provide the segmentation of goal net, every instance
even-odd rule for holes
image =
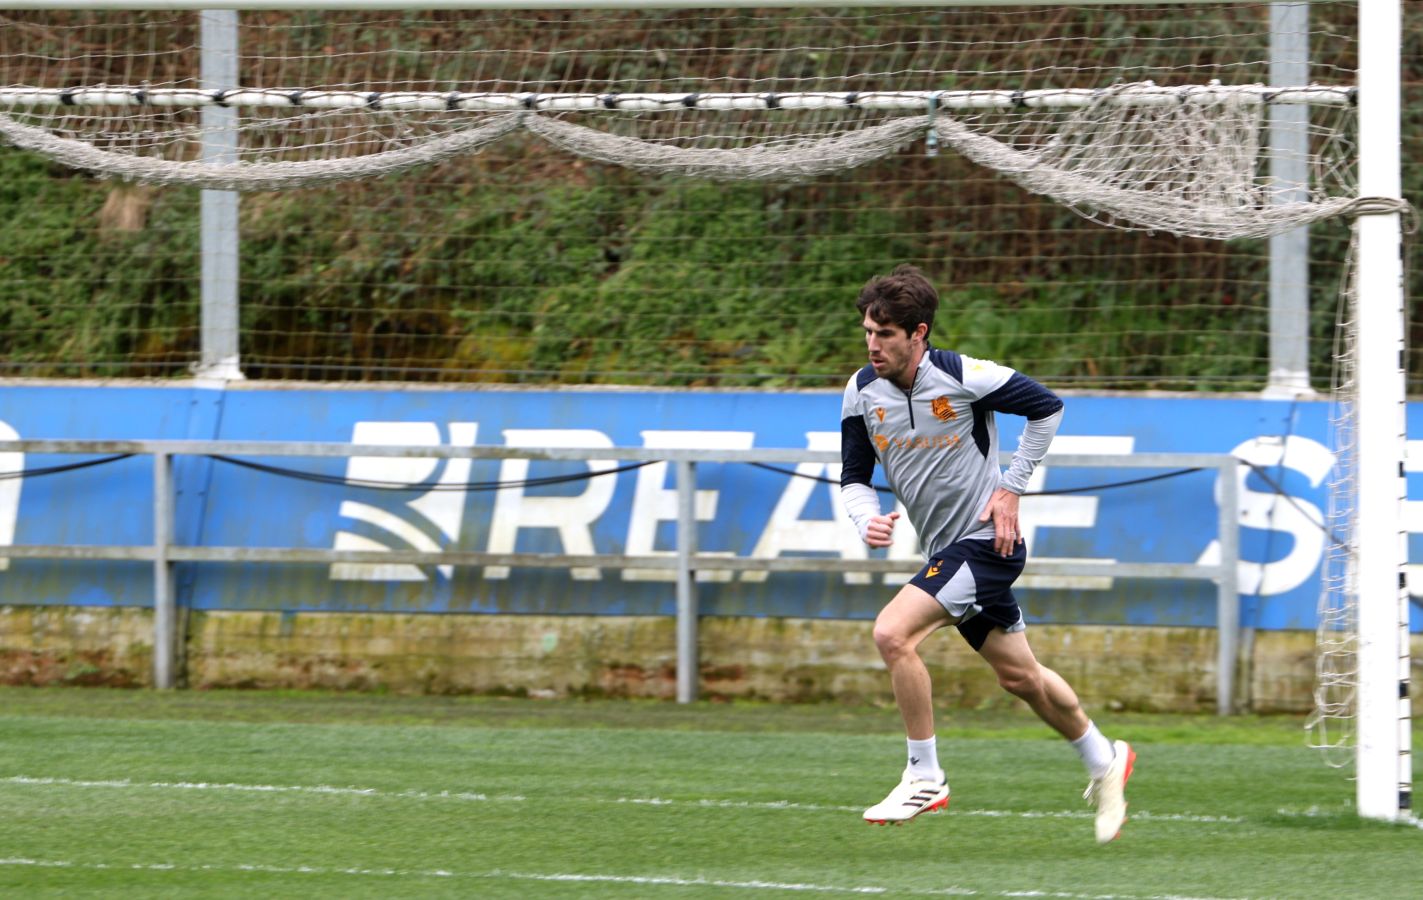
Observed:
[[[230,85],[205,84],[194,14],[6,16],[9,46],[0,75],[0,138],[61,163],[129,181],[233,190],[277,190],[395,173],[476,153],[493,143],[528,134],[574,156],[645,173],[725,180],[799,180],[851,169],[918,145],[953,152],[1108,224],[1214,239],[1258,237],[1362,209],[1351,176],[1353,84],[1341,64],[1318,66],[1313,83],[1271,86],[1260,46],[1268,4],[1239,7],[1227,18],[1242,34],[1201,33],[1182,11],[1038,9],[1035,15],[962,10],[854,11],[768,15],[726,10],[403,14],[376,20],[365,14],[250,13],[242,20]],[[1307,194],[1269,178],[1263,134],[1271,105],[1304,106],[1302,152],[1309,158]],[[203,144],[225,151],[204,157]]]
[[[1359,189],[1358,3],[1310,3],[1307,30],[1290,35],[1309,59],[1306,79],[1281,82],[1272,72],[1272,3],[1199,3],[792,9],[604,9],[408,12],[245,11],[220,43],[197,12],[0,11],[0,142],[115,183],[255,192],[364,184],[441,171],[445,187],[468,172],[532,196],[554,180],[578,188],[609,169],[648,178],[632,190],[661,191],[668,182],[797,185],[774,199],[840,191],[858,171],[883,185],[910,169],[922,178],[880,218],[920,224],[915,209],[931,209],[935,234],[882,242],[907,257],[944,257],[963,180],[986,173],[1099,224],[1173,242],[1169,254],[1191,261],[1205,240],[1234,248],[1318,222],[1340,236],[1362,217],[1404,212],[1403,201]],[[558,285],[539,295],[536,313],[479,300],[487,284],[415,311],[433,336],[395,363],[321,362],[392,337],[416,346],[401,323],[361,337],[354,314],[309,342],[318,349],[272,373],[381,377],[416,372],[476,380],[535,372],[540,351],[501,350],[499,340],[537,340],[542,316],[587,324],[587,334],[555,333],[551,344],[561,359],[627,359],[629,346],[649,346],[692,384],[714,384],[750,340],[793,351],[784,334],[818,334],[824,308],[792,312],[749,337],[730,309],[725,332],[705,340],[685,307],[731,305],[747,281],[772,289],[788,276],[782,262],[746,264],[746,245],[731,243],[690,272],[681,304],[653,297],[615,330],[585,308],[604,295],[568,290],[581,304],[560,305]],[[1068,345],[1082,332],[1111,332],[1113,350],[1068,362],[1015,349],[1025,366],[1059,384],[1106,387],[1260,387],[1264,359],[1229,359],[1265,339],[1242,324],[1264,318],[1227,309],[1200,334],[1183,325],[1196,309],[1135,306],[1176,342],[1167,354],[1138,331],[1140,318],[1116,318],[1110,276],[1072,286],[1087,297],[1078,307],[1067,290],[1057,301],[1072,314],[1042,328],[1041,346]],[[1341,457],[1321,612],[1317,738],[1329,746],[1347,746],[1353,735],[1357,596],[1355,362],[1341,351],[1335,391]],[[1050,255],[1070,227],[1046,212],[1030,234],[1010,227],[954,258],[963,275],[980,259],[1000,257],[1049,286],[1062,268]],[[588,261],[600,254],[624,291],[634,280],[632,263],[675,266],[690,245],[654,234],[636,261],[621,247],[548,248]],[[392,281],[360,286],[384,307],[379,321],[400,323],[402,297],[436,296],[446,274],[419,275],[409,254],[392,264]],[[823,204],[774,241],[791,258],[831,220],[854,217],[853,202]],[[447,367],[463,346],[437,337],[473,323],[489,329],[480,357],[510,360],[504,370]],[[1354,274],[1341,251],[1333,261],[1343,311],[1357,310]],[[279,331],[252,329],[267,346],[284,342],[313,309],[291,309]],[[1175,358],[1175,380],[1132,369],[1137,359]],[[1078,256],[1101,268],[1118,252],[1101,243]],[[588,380],[625,381],[623,368],[585,369]],[[836,253],[818,252],[803,263],[835,272]],[[1346,311],[1341,347],[1358,349]],[[667,335],[663,344],[634,345],[644,331]],[[783,370],[764,383],[808,383]],[[351,202],[381,204],[379,185]],[[454,224],[432,245],[463,241]],[[837,255],[870,252],[847,238]],[[1134,287],[1138,296],[1155,290],[1149,275]],[[491,282],[514,270],[489,268]]]
[[[169,374],[185,370],[196,328],[191,289],[173,279],[195,237],[179,229],[158,244],[125,237],[163,215],[170,228],[194,194],[149,186],[231,188],[260,194],[244,215],[243,252],[264,266],[243,265],[242,360],[249,377],[833,385],[841,376],[823,309],[866,271],[909,259],[952,290],[962,314],[944,325],[986,355],[1010,356],[1059,387],[1259,390],[1271,374],[1264,248],[1248,240],[1325,219],[1316,242],[1345,242],[1349,211],[1362,211],[1354,159],[1356,33],[1352,3],[1312,4],[1311,24],[1289,36],[1310,50],[1305,78],[1271,79],[1271,4],[1259,3],[1002,7],[391,12],[242,11],[226,43],[203,38],[219,13],[106,11],[0,12],[0,144],[98,176],[104,207],[86,239],[128,262],[105,265],[56,238],[24,273],[37,304],[69,303],[65,316],[26,316],[5,370],[20,374]],[[46,272],[113,281],[141,276],[143,262],[161,305],[124,309],[124,296],[105,296],[103,321],[83,290],[54,293]],[[736,296],[782,294],[768,329],[750,335],[734,314]],[[626,332],[611,335],[579,307],[616,305],[612,292],[641,299],[616,310]],[[480,225],[544,217],[556,227],[524,229],[519,247]],[[1074,227],[1066,209],[1135,234]],[[459,336],[475,324],[490,336],[475,351]],[[1330,369],[1323,350],[1309,361],[1321,382]],[[326,186],[317,203],[285,189]],[[35,235],[0,235],[33,248]],[[1342,249],[1317,255],[1336,268]],[[545,260],[537,276],[520,257]],[[994,314],[1005,299],[1018,315]]]

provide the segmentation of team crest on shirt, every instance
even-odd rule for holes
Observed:
[[[885,411],[883,407],[875,407],[874,411],[879,421],[879,422],[883,423],[885,416]]]
[[[949,421],[957,418],[957,413],[953,410],[950,400],[945,396],[941,396],[931,400],[931,411],[935,417],[942,421]]]

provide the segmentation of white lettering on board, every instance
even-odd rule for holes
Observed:
[[[1240,502],[1240,527],[1287,533],[1293,545],[1283,558],[1270,562],[1241,559],[1238,566],[1239,592],[1263,596],[1286,593],[1307,581],[1320,565],[1325,542],[1324,516],[1316,505],[1298,497],[1283,498],[1272,489],[1262,491],[1251,489],[1249,481],[1252,470],[1247,466],[1239,466],[1237,473]],[[1304,475],[1312,487],[1318,487],[1334,466],[1334,456],[1328,448],[1316,441],[1299,436],[1260,436],[1241,443],[1231,453],[1239,459],[1262,468],[1282,467]],[[1197,562],[1204,565],[1217,564],[1220,559],[1220,548],[1218,540],[1211,542]]]
[[[1402,513],[1403,529],[1410,534],[1423,534],[1423,501],[1413,500],[1404,500]],[[1405,472],[1423,472],[1423,441],[1406,441],[1406,455],[1404,467]],[[1406,580],[1409,593],[1415,597],[1423,595],[1423,564],[1411,564],[1406,565]]]
[[[557,530],[565,555],[593,555],[595,551],[591,527],[607,509],[612,499],[616,485],[616,477],[596,477],[599,473],[618,468],[616,460],[590,459],[583,462],[595,477],[588,478],[583,492],[572,496],[527,496],[524,487],[517,485],[501,488],[496,493],[488,544],[489,553],[514,553],[519,530],[526,528],[551,528]],[[506,446],[530,448],[611,448],[612,440],[600,431],[588,429],[504,429]],[[504,459],[500,468],[499,481],[505,483],[528,479],[529,459]],[[602,569],[594,567],[573,567],[570,571],[574,580],[600,580]],[[510,575],[508,566],[488,566],[483,574],[490,579],[505,579]]]
[[[818,463],[804,462],[796,466],[797,477],[790,477],[751,555],[762,558],[773,558],[788,553],[803,552],[836,553],[844,559],[868,559],[868,549],[851,524],[841,498],[838,485],[842,466],[838,463]],[[829,520],[801,518],[816,489],[829,491],[833,517]],[[836,432],[807,432],[807,450],[839,450],[841,434]],[[868,573],[845,573],[844,580],[846,584],[865,584],[871,582]],[[744,571],[741,580],[748,582],[764,582],[769,573],[765,571]],[[819,483],[813,479],[827,477],[833,484]]]
[[[409,549],[438,553],[443,547],[430,533],[430,525],[450,543],[458,541],[464,512],[466,491],[448,489],[468,482],[471,459],[420,457],[353,457],[348,460],[346,476],[349,480],[392,483],[412,486],[426,483],[444,462],[444,468],[431,490],[401,505],[419,516],[413,519],[404,509],[396,511],[359,501],[343,501],[338,514],[385,532]],[[353,426],[352,443],[375,445],[440,445],[440,428],[436,422],[360,421]],[[402,564],[333,563],[330,568],[330,579],[341,581],[424,581],[428,578],[421,566]],[[383,541],[341,529],[335,535],[333,550],[389,551],[393,548]],[[474,446],[478,423],[448,423],[451,446]],[[447,579],[453,575],[452,565],[438,565],[435,569]]]
[[[1034,554],[1036,530],[1042,527],[1065,528],[1091,528],[1097,524],[1099,497],[1085,494],[1066,495],[1024,496],[1021,501],[1020,527],[1029,552],[1027,568],[1016,584],[1024,588],[1046,589],[1110,590],[1114,581],[1110,576],[1032,575],[1033,562],[1056,562],[1061,560]],[[1127,455],[1133,452],[1135,437],[1119,435],[1056,435],[1051,444],[1051,453],[1093,455]],[[1050,456],[1033,471],[1025,493],[1031,493],[1043,490],[1048,470],[1052,469]],[[1097,558],[1073,557],[1073,562],[1116,562],[1115,558]]]
[[[678,519],[678,494],[675,488],[667,488],[669,462],[652,462],[638,470],[635,492],[628,527],[625,552],[633,556],[674,556],[676,551],[655,550],[658,523]],[[748,431],[680,431],[646,430],[641,433],[645,447],[661,449],[751,449],[756,433]],[[693,496],[694,515],[697,521],[715,520],[719,494],[716,490],[698,489]],[[676,570],[629,568],[623,570],[622,578],[629,581],[676,581]],[[697,571],[697,581],[729,581],[733,573],[729,570]],[[725,552],[714,555],[735,555]]]
[[[13,545],[18,520],[20,495],[23,479],[17,477],[0,480],[0,545]],[[25,454],[18,452],[0,452],[0,474],[23,471]],[[0,420],[0,440],[19,440],[19,434],[14,428]],[[0,557],[0,572],[9,569],[10,562],[9,557]]]

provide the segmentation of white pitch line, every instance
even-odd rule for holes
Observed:
[[[1322,809],[1316,805],[1302,810],[1282,808],[1276,810],[1277,814],[1285,817],[1304,818],[1329,818],[1356,817],[1352,809],[1343,807],[1333,811]],[[1423,829],[1423,819],[1412,815],[1406,815],[1396,820],[1393,824]]]
[[[766,801],[760,802],[707,799],[682,801],[662,798],[620,798],[614,801],[593,801],[656,806],[670,806],[677,805],[722,808],[765,809],[779,809],[809,811],[862,812],[863,806],[837,806],[795,803],[790,801]],[[1086,819],[1095,817],[1091,811],[1015,811],[956,807],[953,815],[1004,818],[1022,818],[1026,819],[1055,818]],[[1246,821],[1241,817],[1182,814],[1157,814],[1133,811],[1130,817],[1135,820],[1176,821],[1203,824],[1239,824]]]
[[[444,869],[340,868],[302,865],[285,867],[262,864],[212,864],[184,865],[168,863],[94,863],[14,857],[0,859],[0,867],[90,870],[200,873],[211,872],[247,872],[282,875],[338,875],[387,878],[438,878],[525,881],[552,883],[612,884],[679,887],[710,887],[734,890],[770,891],[812,893],[923,896],[1030,898],[1052,898],[1056,900],[1228,900],[1219,898],[1166,895],[1090,894],[1046,890],[986,891],[951,886],[937,889],[915,889],[893,888],[876,885],[841,885],[755,880],[732,880],[695,877],[513,872],[498,870],[483,872],[462,872]]]
[[[105,780],[86,780],[51,777],[12,776],[0,779],[1,784],[87,788],[206,791],[270,794],[288,793],[418,800],[450,800],[468,802],[527,802],[529,798],[521,795],[505,795],[458,791],[385,791],[377,788],[343,787],[324,785],[275,785],[220,782],[138,782],[125,779]],[[571,802],[638,805],[660,807],[669,806],[849,813],[860,813],[864,807],[808,804],[785,801],[741,801],[711,798],[684,800],[652,797],[634,798],[578,798],[563,797],[560,802]],[[1018,811],[965,808],[954,808],[955,816],[1036,819],[1084,819],[1093,817],[1090,811]],[[1140,821],[1163,821],[1199,824],[1239,824],[1246,821],[1240,817],[1185,814],[1158,814],[1142,811],[1133,811],[1130,818]]]
[[[342,787],[323,785],[306,786],[203,782],[136,782],[125,779],[107,780],[87,780],[45,777],[14,776],[0,779],[0,783],[33,786],[53,786],[91,788],[221,791],[252,793],[303,793],[327,795],[358,796],[425,800],[444,799],[481,802],[525,802],[527,798],[520,795],[491,795],[473,792],[384,791],[376,788]]]

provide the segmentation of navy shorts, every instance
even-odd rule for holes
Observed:
[[[1025,627],[1021,611],[1010,588],[1023,570],[1026,559],[1026,544],[1020,540],[1010,556],[1005,557],[995,552],[993,540],[964,539],[934,553],[924,567],[909,583],[927,592],[937,600],[955,622],[961,634],[975,651],[981,648],[988,634],[996,627],[1009,632],[1023,631]]]

